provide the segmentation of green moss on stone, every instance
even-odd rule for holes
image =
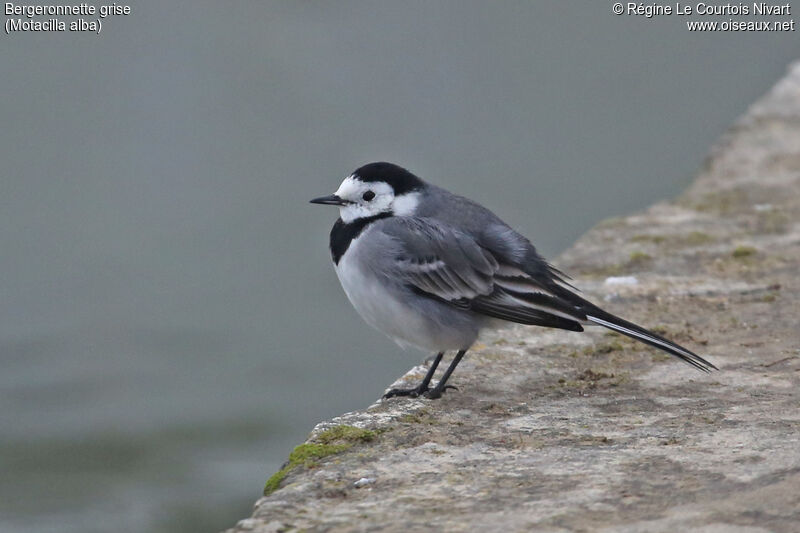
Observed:
[[[625,350],[622,343],[618,341],[613,341],[615,342],[610,342],[599,345],[594,348],[593,352],[599,354],[607,354],[612,352]]]
[[[660,244],[667,240],[667,236],[659,235],[640,234],[632,236],[629,241],[639,243],[645,243]]]
[[[421,409],[414,413],[407,413],[398,417],[398,421],[403,423],[416,424],[420,424],[433,425],[436,423],[435,419],[431,416],[429,411],[425,409]]]
[[[600,277],[607,276],[617,276],[622,274],[626,271],[623,265],[615,264],[601,266],[590,270],[583,271],[587,274],[596,276]]]
[[[296,447],[290,454],[287,463],[267,480],[264,489],[264,496],[268,495],[277,490],[289,472],[299,467],[309,468],[315,466],[320,459],[342,452],[350,448],[356,443],[373,441],[377,436],[377,432],[346,425],[339,425],[322,432],[314,440],[318,442],[303,443]]]
[[[643,252],[639,251],[635,251],[630,254],[629,261],[629,265],[638,265],[649,261],[653,258],[651,256]]]
[[[267,496],[279,488],[280,485],[290,469],[288,467],[284,467],[272,475],[267,481],[264,488],[263,494]]]
[[[662,235],[640,234],[634,236],[630,238],[630,242],[639,243],[659,245],[680,245],[697,246],[711,242],[714,239],[709,235],[705,233],[697,231],[693,231],[686,235],[672,235],[668,236]]]
[[[352,444],[337,444],[335,445],[327,444],[305,443],[296,447],[289,456],[289,463],[296,466],[301,464],[307,467],[315,465],[318,460],[328,456],[345,450],[352,446]]]
[[[714,239],[711,236],[705,233],[697,231],[693,231],[686,236],[685,240],[686,244],[694,246],[705,244],[710,242]]]
[[[749,257],[755,254],[757,251],[756,249],[750,246],[739,246],[734,249],[731,255],[735,258],[740,259]]]
[[[329,444],[335,441],[344,441],[352,443],[373,441],[377,436],[377,432],[346,425],[338,425],[319,434],[315,440],[325,444]]]

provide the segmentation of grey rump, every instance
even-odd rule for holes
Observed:
[[[708,361],[659,335],[604,311],[576,294],[563,275],[546,262],[527,239],[511,228],[492,212],[475,202],[426,183],[405,169],[389,163],[370,163],[359,168],[344,180],[335,194],[311,201],[340,207],[340,216],[331,232],[330,246],[337,274],[348,298],[365,321],[399,343],[438,353],[421,386],[411,389],[389,391],[385,397],[425,395],[430,398],[440,397],[453,370],[484,328],[500,326],[503,321],[581,331],[584,325],[601,325],[660,349],[704,371],[717,368]],[[434,389],[429,387],[435,369],[446,350],[459,350],[453,361]]]

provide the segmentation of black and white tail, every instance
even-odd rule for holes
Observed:
[[[583,323],[589,322],[600,325],[668,353],[704,372],[718,369],[715,365],[689,350],[661,336],[638,325],[611,314],[560,285],[552,282],[548,287],[557,299],[567,303],[573,311],[575,319]]]
[[[708,372],[712,370],[718,370],[716,366],[696,354],[669,340],[657,334],[635,324],[622,319],[593,306],[592,310],[586,313],[586,319],[591,322],[600,325],[664,351],[678,358],[704,372]]]

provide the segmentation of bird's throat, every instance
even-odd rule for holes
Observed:
[[[333,227],[330,234],[330,241],[329,245],[333,261],[337,265],[353,240],[361,234],[364,229],[372,223],[378,220],[390,217],[391,213],[385,212],[370,217],[358,218],[346,224],[340,217],[336,222]]]

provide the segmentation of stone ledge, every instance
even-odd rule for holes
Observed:
[[[462,531],[717,531],[796,531],[800,520],[800,350],[798,271],[800,267],[800,63],[725,133],[692,186],[674,202],[658,204],[641,213],[605,221],[584,236],[556,262],[588,296],[612,312],[658,330],[713,361],[722,371],[707,376],[647,347],[597,329],[584,334],[520,327],[491,334],[463,361],[452,381],[460,388],[437,401],[392,399],[317,425],[309,440],[332,452],[308,459],[287,470],[275,491],[257,501],[253,515],[228,531]],[[330,436],[365,433],[340,430],[343,425],[375,431],[352,442]],[[426,371],[420,365],[393,385],[415,384]]]

